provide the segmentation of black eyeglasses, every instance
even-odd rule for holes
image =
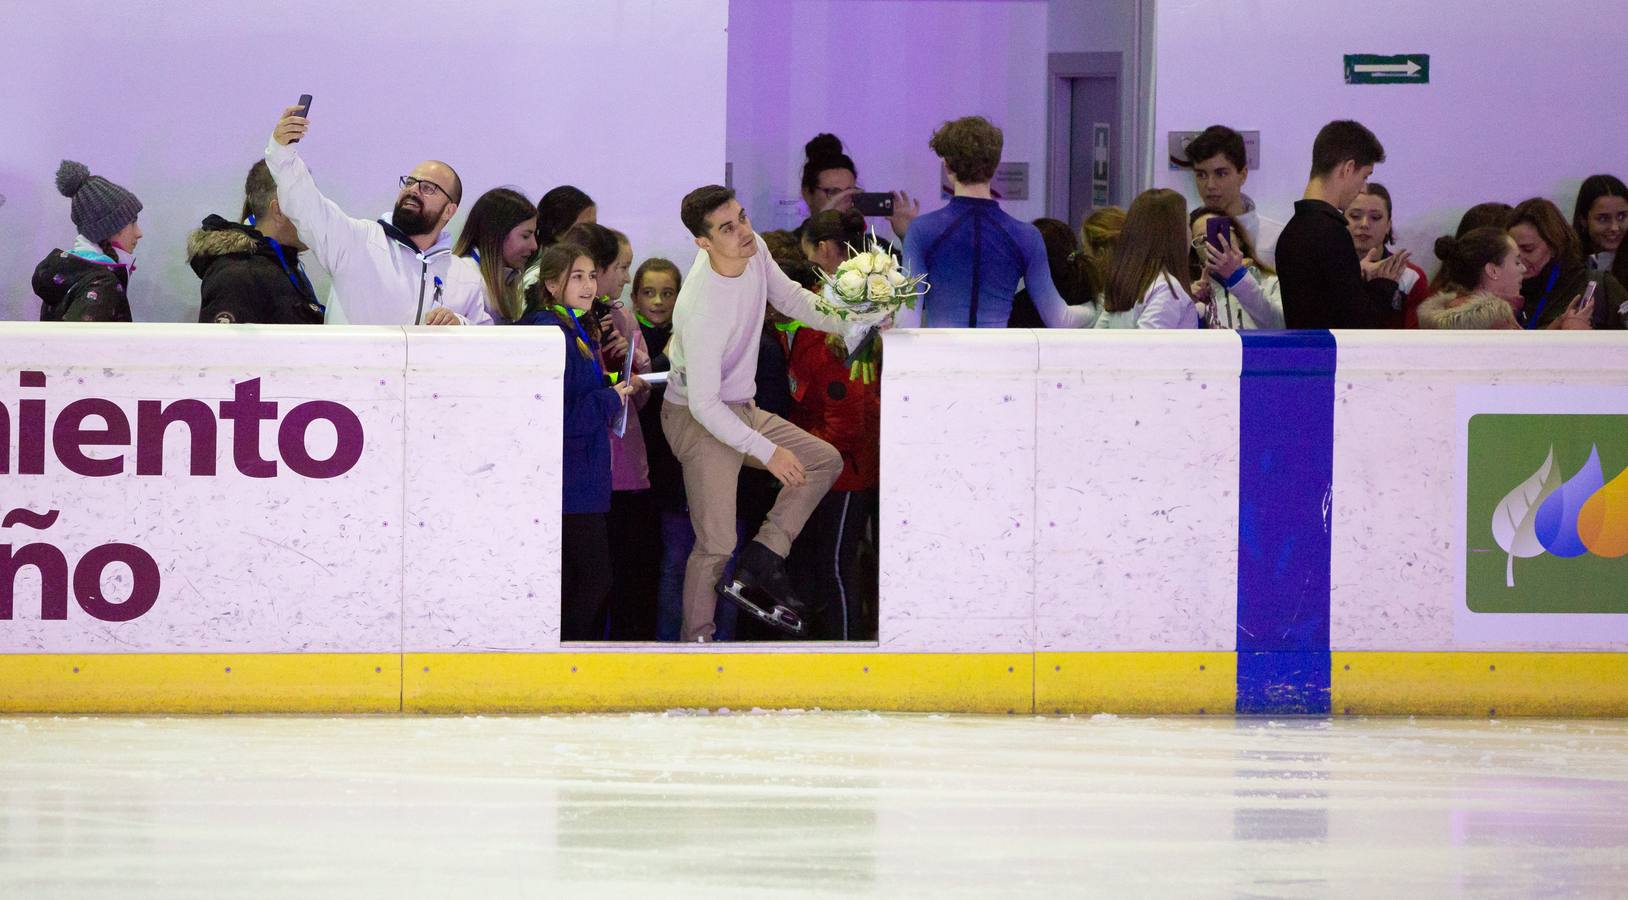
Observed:
[[[449,191],[430,181],[413,177],[409,175],[404,175],[398,180],[402,187],[410,189],[415,189],[424,196],[433,197],[438,195],[450,197]]]

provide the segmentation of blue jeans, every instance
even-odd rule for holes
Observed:
[[[695,536],[688,513],[663,510],[659,516],[662,546],[657,615],[657,640],[667,642],[678,642],[682,627],[682,594],[687,561],[694,546]],[[727,641],[733,639],[738,608],[727,602],[719,603],[714,615],[715,641]],[[732,578],[734,558],[725,568],[724,579]]]

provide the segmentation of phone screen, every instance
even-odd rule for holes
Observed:
[[[854,208],[864,216],[871,217],[882,217],[891,216],[894,211],[892,194],[888,193],[872,192],[874,193],[859,193],[854,196]]]

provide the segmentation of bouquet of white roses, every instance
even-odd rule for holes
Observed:
[[[832,273],[819,273],[824,288],[816,305],[821,312],[855,325],[872,327],[848,359],[854,378],[868,382],[874,379],[874,345],[881,325],[902,308],[914,308],[917,300],[930,289],[923,275],[913,275],[906,271],[892,254],[884,250],[871,231],[865,249],[850,248],[850,256]]]

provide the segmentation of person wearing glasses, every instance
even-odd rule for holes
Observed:
[[[390,217],[375,220],[352,218],[319,192],[295,145],[307,134],[308,122],[298,106],[285,109],[264,152],[276,185],[279,208],[296,226],[299,237],[333,278],[326,314],[328,324],[389,325],[439,325],[492,324],[484,285],[475,266],[455,264],[450,232],[445,228],[457,211],[463,188],[457,174],[447,163],[427,160],[399,179],[400,189]]]

